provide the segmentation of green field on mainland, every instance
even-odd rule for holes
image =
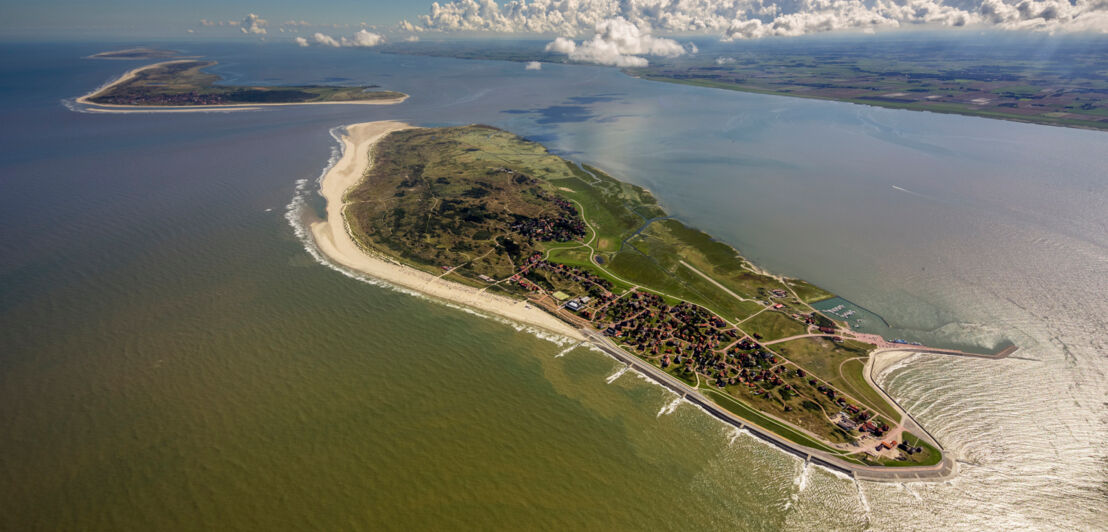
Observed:
[[[446,279],[508,295],[529,297],[548,306],[588,299],[595,314],[577,314],[600,330],[649,314],[650,327],[672,320],[675,312],[692,313],[676,326],[683,338],[712,336],[711,361],[668,363],[681,352],[677,344],[658,344],[648,353],[640,337],[611,335],[624,349],[697,388],[727,409],[801,445],[841,454],[832,445],[856,443],[857,435],[843,430],[830,419],[851,404],[875,414],[874,422],[898,420],[897,411],[862,378],[862,361],[873,346],[848,340],[840,344],[823,338],[803,338],[738,349],[742,333],[757,334],[765,341],[807,334],[809,314],[825,325],[835,325],[805,303],[834,295],[800,280],[781,280],[758,270],[733,248],[666,215],[649,192],[589,166],[578,166],[548,152],[543,146],[489,126],[474,126],[403,130],[389,134],[375,145],[373,165],[361,182],[346,193],[344,213],[351,233],[362,244],[430,273],[450,269]],[[743,384],[735,380],[741,367],[763,376]],[[821,381],[815,386],[796,368],[800,367]],[[831,386],[838,394],[816,390],[823,385]]]
[[[131,78],[108,87],[89,98],[92,103],[113,105],[160,106],[219,105],[377,101],[394,100],[404,97],[403,93],[381,90],[376,86],[343,86],[321,85],[281,86],[250,86],[218,85],[221,76],[204,71],[217,63],[213,61],[182,60],[160,63],[137,70]]]
[[[1064,45],[1054,50],[1050,59],[1004,47],[982,47],[981,43],[973,43],[968,47],[935,48],[922,43],[900,42],[884,47],[866,47],[864,51],[832,44],[802,48],[787,45],[734,52],[706,53],[651,61],[649,66],[625,69],[631,74],[648,80],[755,93],[840,101],[880,107],[956,114],[1078,128],[1108,130],[1108,74],[1102,54],[1095,53],[1096,46]]]

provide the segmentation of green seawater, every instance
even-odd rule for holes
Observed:
[[[666,415],[658,415],[675,396],[628,373],[606,385],[620,365],[601,354],[384,287],[358,282],[313,262],[277,212],[240,227],[196,236],[172,235],[147,239],[126,266],[106,276],[72,281],[67,307],[31,305],[9,310],[25,319],[47,313],[58,328],[48,333],[19,335],[18,347],[36,356],[4,368],[0,399],[7,412],[3,464],[5,482],[21,487],[0,501],[5,529],[427,529],[445,525],[478,528],[776,528],[785,524],[783,515],[752,524],[745,519],[788,504],[792,492],[774,479],[796,476],[797,461],[747,437],[733,438],[725,428],[685,403]],[[261,245],[244,245],[252,234],[285,234]]]

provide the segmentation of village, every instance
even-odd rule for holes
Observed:
[[[703,307],[686,302],[667,303],[664,297],[637,287],[618,295],[612,292],[612,282],[580,267],[545,260],[542,253],[534,253],[508,281],[529,292],[532,302],[600,331],[621,347],[696,388],[708,386],[802,428],[842,451],[869,455],[873,459],[905,461],[923,448],[905,442],[897,423],[781,356],[762,343],[757,333],[749,334]],[[827,336],[839,343],[843,340],[833,322],[813,311],[809,316],[801,316],[810,334]],[[766,311],[780,311],[784,304],[766,301]],[[786,297],[786,292],[778,290],[774,297]]]

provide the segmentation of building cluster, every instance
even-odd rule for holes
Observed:
[[[588,293],[589,301],[594,301],[600,306],[616,298],[612,292],[613,285],[610,281],[591,272],[574,266],[551,262],[544,259],[542,253],[535,253],[526,259],[518,271],[511,279],[525,288],[536,286],[533,282],[527,280],[525,276],[532,271],[539,271],[547,273],[555,282],[576,285]],[[583,308],[578,304],[577,310]],[[580,303],[580,299],[573,300]],[[583,315],[586,319],[590,317]]]
[[[536,292],[550,292],[563,306],[626,348],[666,370],[687,377],[698,374],[700,381],[717,387],[740,386],[750,395],[768,397],[771,392],[780,397],[784,411],[792,412],[795,398],[803,398],[806,406],[809,400],[821,404],[824,412],[835,417],[830,422],[851,434],[879,439],[888,433],[889,426],[864,407],[852,403],[832,387],[779,356],[761,344],[757,335],[748,336],[704,307],[686,302],[671,305],[658,294],[632,289],[621,296],[613,295],[611,282],[583,268],[547,261],[540,252],[526,258],[513,278],[523,288]],[[812,316],[797,316],[806,321],[813,330],[819,328]],[[529,276],[533,272],[543,272],[542,276]],[[838,331],[820,329],[825,334]],[[548,281],[552,286],[537,286]]]
[[[535,218],[516,215],[515,220],[510,227],[512,231],[526,237],[545,242],[549,241],[564,242],[584,237],[586,233],[586,224],[579,218],[567,215],[545,216]]]

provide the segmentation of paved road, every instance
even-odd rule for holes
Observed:
[[[784,451],[821,466],[862,480],[894,482],[901,481],[940,481],[955,475],[955,461],[945,452],[941,462],[934,466],[878,467],[853,464],[826,452],[808,448],[784,438],[744,419],[719,406],[696,390],[617,346],[598,332],[583,327],[580,332],[593,344],[613,357],[677,394],[723,422],[741,429],[746,429],[752,434],[779,447]]]

